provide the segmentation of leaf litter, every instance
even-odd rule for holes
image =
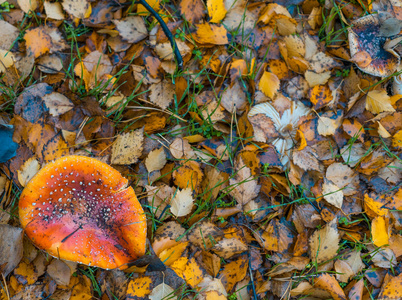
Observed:
[[[80,0],[56,2],[20,0],[1,5],[0,78],[0,120],[3,135],[9,140],[1,146],[0,209],[2,299],[30,299],[44,297],[59,299],[235,299],[298,299],[397,299],[401,298],[401,208],[402,93],[400,71],[402,5],[397,1],[285,1],[255,2],[219,0],[184,0],[177,2],[148,1],[171,30],[184,63],[182,71],[176,68],[174,49],[156,19],[140,4]],[[56,158],[71,154],[91,156],[114,166],[128,179],[147,214],[149,254],[120,270],[104,270],[46,257],[23,236],[17,212],[19,193],[40,168]]]

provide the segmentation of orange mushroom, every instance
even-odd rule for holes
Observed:
[[[384,77],[389,76],[396,72],[400,62],[400,58],[398,54],[391,49],[386,50],[384,48],[387,38],[381,35],[380,32],[381,24],[378,15],[368,15],[353,22],[353,26],[347,30],[350,32],[348,33],[349,45],[352,58],[359,53],[364,51],[366,55],[369,55],[369,60],[367,64],[360,65],[358,64],[359,69],[368,74],[380,77]]]
[[[127,185],[128,181],[116,170],[101,161],[92,158],[81,156],[66,156],[48,164],[35,175],[22,192],[19,204],[20,221],[27,235],[37,247],[44,250],[54,257],[106,269],[124,268],[126,264],[145,254],[146,234],[146,218],[143,210],[135,195],[133,188]]]

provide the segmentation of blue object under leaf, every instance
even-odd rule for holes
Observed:
[[[13,141],[12,138],[14,130],[14,127],[11,125],[6,125],[0,124],[0,163],[3,163],[7,161],[13,157],[16,156],[16,151],[18,147],[18,144]]]

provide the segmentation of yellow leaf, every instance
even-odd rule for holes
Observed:
[[[380,216],[373,219],[372,222],[371,232],[374,245],[379,247],[390,244],[389,243],[389,237],[387,231],[385,220],[385,218],[381,216]]]
[[[224,45],[228,43],[227,31],[225,27],[212,24],[204,23],[202,24],[196,25],[197,30],[196,31],[193,36],[195,41],[198,43],[203,44]]]
[[[207,3],[208,13],[211,19],[210,22],[213,23],[219,23],[225,16],[227,11],[225,7],[224,2],[223,0],[207,0]]]
[[[272,99],[275,96],[279,89],[280,85],[280,81],[276,75],[270,72],[265,71],[260,80],[259,85],[259,89],[268,97]]]
[[[188,242],[183,242],[185,243],[180,243],[172,247],[170,247],[162,251],[159,255],[160,260],[166,265],[169,266],[174,262],[179,259],[186,248],[188,244]]]
[[[188,284],[193,288],[199,284],[203,279],[204,274],[194,257],[189,260],[189,262],[186,266],[183,273],[183,276],[187,283]]]
[[[399,130],[393,137],[392,142],[392,146],[396,148],[402,148],[402,130]]]
[[[374,215],[383,216],[387,215],[388,211],[387,209],[383,208],[382,209],[383,204],[379,202],[376,201],[366,194],[364,196],[365,211],[370,215]],[[369,209],[369,211],[366,210]]]
[[[395,111],[391,103],[391,98],[386,94],[388,93],[384,90],[373,90],[375,91],[371,91],[367,94],[366,105],[366,109],[373,113],[373,114],[377,114],[385,111],[389,111],[391,112]]]
[[[145,297],[151,293],[151,291],[150,287],[152,283],[152,278],[147,276],[143,276],[145,277],[139,277],[135,278],[129,282],[127,289],[127,298]]]
[[[160,1],[158,0],[147,0],[147,2],[157,13],[160,9]],[[148,10],[142,5],[140,3],[137,7],[137,11],[138,15],[145,15],[145,16],[149,14]]]

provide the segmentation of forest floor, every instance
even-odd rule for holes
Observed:
[[[239,0],[152,0],[147,2],[165,22],[174,40],[174,48],[159,21],[141,4],[121,1],[83,0],[44,1],[40,0],[0,0],[0,243],[0,299],[198,299],[202,300],[291,299],[402,299],[402,69],[400,65],[402,17],[402,2],[395,0],[275,0],[266,2]],[[125,268],[110,270],[60,260],[35,247],[25,235],[19,219],[18,206],[21,193],[30,180],[42,167],[58,158],[72,154],[97,158],[117,169],[134,189],[147,217],[147,248],[144,265],[130,264]]]

